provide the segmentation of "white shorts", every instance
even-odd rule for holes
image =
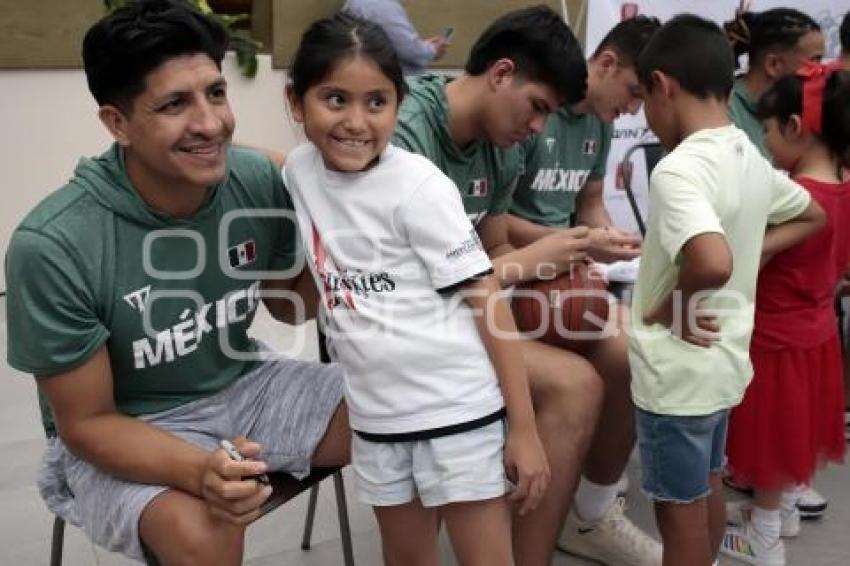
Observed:
[[[356,480],[356,491],[360,501],[371,506],[388,506],[405,504],[419,497],[424,507],[439,506],[455,502],[488,500],[505,495],[511,487],[505,472],[503,457],[505,438],[505,421],[500,420],[473,430],[431,439],[405,442],[371,442],[353,433],[352,462]]]

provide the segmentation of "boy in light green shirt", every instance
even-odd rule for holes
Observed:
[[[824,214],[803,189],[772,168],[742,131],[729,124],[727,102],[732,86],[732,54],[725,36],[715,24],[692,15],[680,15],[663,26],[641,54],[638,64],[647,121],[669,153],[655,168],[650,179],[650,218],[633,302],[630,358],[644,490],[653,500],[664,547],[664,563],[709,566],[714,562],[726,524],[721,481],[729,409],[740,401],[752,373],[749,358],[749,341],[752,328],[755,287],[766,227],[773,246],[785,249],[822,227]]]

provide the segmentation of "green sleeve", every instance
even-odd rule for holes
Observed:
[[[92,356],[108,339],[109,332],[101,319],[102,308],[97,305],[92,283],[87,281],[75,259],[75,254],[58,241],[42,233],[20,228],[13,236],[6,257],[8,351],[8,363],[16,369],[39,376],[61,373],[79,366]]]
[[[605,177],[607,168],[607,163],[610,152],[612,136],[613,136],[613,127],[611,124],[601,123],[600,145],[600,149],[598,153],[596,162],[589,175],[589,179],[601,179]]]

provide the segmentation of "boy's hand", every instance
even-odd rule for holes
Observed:
[[[687,307],[678,302],[674,301],[674,295],[671,293],[653,309],[644,316],[643,320],[645,325],[659,324],[670,329],[671,333],[685,341],[701,347],[708,348],[720,339],[720,327],[715,314],[706,308],[704,298],[696,302],[688,301],[694,305],[693,311],[689,311]],[[676,317],[676,309],[682,309],[681,316]]]
[[[628,233],[611,226],[592,228],[589,233],[590,243],[589,253],[596,261],[607,263],[623,260],[631,260],[641,255],[641,238],[637,235]]]
[[[217,519],[238,525],[248,524],[260,516],[260,507],[272,493],[272,488],[257,481],[254,477],[266,472],[267,467],[264,462],[252,459],[259,456],[262,448],[259,444],[241,437],[233,440],[233,444],[247,460],[240,462],[231,459],[223,449],[216,450],[208,456],[202,477],[201,494],[207,504],[209,512]]]
[[[536,508],[544,495],[550,480],[550,470],[543,447],[536,430],[533,425],[526,430],[522,429],[509,430],[504,451],[505,466],[508,477],[516,486],[515,490],[508,496],[509,501],[519,504],[518,514],[522,516]]]

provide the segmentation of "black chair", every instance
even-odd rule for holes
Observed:
[[[624,189],[631,209],[640,232],[642,236],[646,236],[646,226],[635,197],[632,184],[633,178],[633,165],[632,158],[638,152],[643,152],[646,163],[646,174],[648,180],[651,173],[664,154],[664,150],[660,143],[656,142],[642,142],[631,147],[625,154],[623,158],[623,173]]]

